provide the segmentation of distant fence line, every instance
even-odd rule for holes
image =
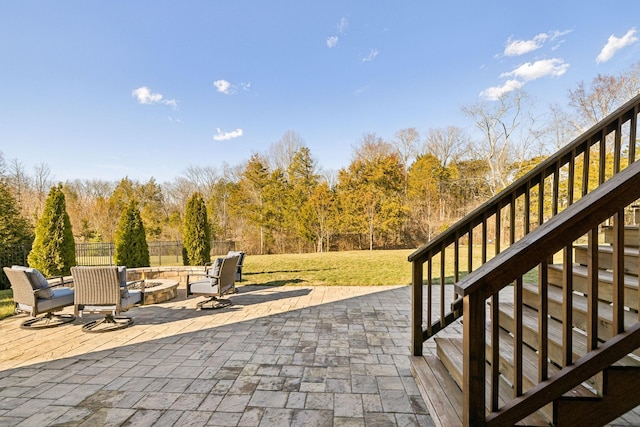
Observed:
[[[115,245],[111,243],[93,242],[95,243],[76,243],[76,265],[106,266],[115,264],[114,259]],[[152,265],[182,264],[182,241],[150,241],[148,245]],[[25,245],[5,245],[0,247],[0,267],[15,265],[28,265],[27,258],[32,247]],[[234,241],[211,241],[211,255],[222,255],[235,250],[236,246]],[[10,285],[4,273],[0,271],[0,289],[8,289]]]
[[[115,244],[111,243],[76,243],[76,265],[114,265]],[[183,246],[181,241],[152,241],[148,243],[150,259],[153,265],[161,265],[169,263],[182,264],[182,252]],[[235,241],[211,241],[211,255],[225,254],[229,251],[235,250]]]

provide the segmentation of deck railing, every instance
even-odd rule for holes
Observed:
[[[422,355],[423,342],[462,315],[462,301],[458,296],[459,287],[446,285],[457,284],[466,276],[502,252],[505,246],[512,245],[632,164],[636,160],[638,148],[637,133],[638,115],[640,111],[640,94],[530,171],[500,193],[467,215],[446,231],[410,255],[409,260],[412,264],[412,353],[417,356]],[[445,301],[457,301],[447,306]]]
[[[482,266],[454,287],[463,300],[463,425],[512,425],[573,389],[640,346],[640,325],[637,318],[630,320],[625,314],[625,306],[638,312],[638,294],[625,296],[624,269],[624,209],[640,197],[640,162],[633,164],[494,258]],[[538,349],[538,382],[525,391],[524,382],[523,350],[525,345],[523,319],[523,290],[524,274],[537,267],[541,278],[548,265],[548,260],[559,251],[563,253],[563,303],[560,316],[563,324],[562,345],[552,350],[546,345],[549,341],[549,320],[546,279],[542,278],[538,282],[538,296],[537,343],[527,343]],[[599,282],[597,254],[589,257],[586,289],[579,289],[588,299],[586,336],[583,345],[575,340],[572,295],[579,288],[572,283],[573,242],[587,235],[589,253],[597,251],[598,227],[609,218],[613,218],[613,280],[610,295],[602,298],[612,301],[612,328],[606,335],[599,326],[598,295]],[[508,380],[513,399],[500,404],[505,399],[500,391],[501,379],[500,321],[500,290],[514,284],[512,340],[507,347],[513,346],[513,375]],[[549,359],[562,360],[562,369],[551,377],[547,370]],[[487,376],[485,356],[489,360],[490,372]],[[486,407],[491,408],[491,413],[486,417]],[[488,377],[490,392],[486,393]],[[487,316],[487,301],[491,310]]]

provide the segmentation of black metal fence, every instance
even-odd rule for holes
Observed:
[[[91,265],[95,266],[114,265],[114,257],[115,247],[113,243],[76,243],[76,265]],[[154,241],[148,243],[151,265],[182,265],[182,241]],[[0,247],[0,267],[15,265],[28,265],[27,258],[31,248],[24,245],[6,245]],[[225,254],[230,251],[234,251],[236,246],[234,241],[212,241],[212,247],[211,254],[215,256]],[[0,275],[0,289],[8,289],[10,285],[3,271]]]
[[[76,263],[79,265],[114,265],[114,257],[115,247],[113,243],[76,243]],[[150,259],[152,265],[182,265],[182,253],[183,247],[181,241],[153,241],[148,243]],[[212,241],[211,246],[212,246],[211,255],[225,254],[229,251],[235,250],[235,242],[231,241]]]

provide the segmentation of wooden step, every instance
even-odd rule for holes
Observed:
[[[625,274],[628,274],[637,276],[639,271],[639,265],[638,260],[640,251],[638,247],[625,247],[624,252],[624,258]],[[598,266],[600,269],[613,270],[613,247],[610,245],[598,245]],[[587,266],[588,250],[586,245],[578,245],[574,247],[575,259],[575,263]]]
[[[611,305],[603,301],[598,301],[598,315],[599,319],[598,330],[598,335],[601,341],[609,340],[613,335],[613,309]],[[588,304],[587,297],[578,293],[573,293],[572,297],[573,301],[573,325],[586,333],[588,321]],[[547,306],[549,315],[557,320],[562,321],[564,311],[563,306],[563,293],[561,288],[554,285],[549,285],[547,289],[548,295],[548,302]],[[523,303],[528,306],[534,309],[538,309],[538,284],[523,284]],[[634,324],[638,322],[638,315],[629,311],[624,311],[625,328],[629,328]]]
[[[637,310],[638,304],[638,276],[624,275],[624,305]],[[600,270],[599,275],[598,296],[600,300],[611,302],[613,298],[613,276],[610,271]],[[588,290],[587,267],[577,264],[573,264],[573,290],[587,294]],[[548,270],[548,282],[561,288],[563,284],[563,264],[550,264]]]
[[[612,421],[640,405],[640,394],[636,391],[640,389],[640,368],[620,367],[610,367],[603,372],[604,387],[602,396],[594,397],[569,398],[564,396],[554,402],[554,425],[559,427],[566,426],[589,425],[603,425]]]
[[[640,226],[634,225],[624,226],[624,242],[625,246],[629,246],[640,247]],[[612,226],[603,226],[602,229],[604,235],[604,239],[605,243],[613,244],[613,236],[614,234]]]
[[[410,356],[410,363],[411,369],[417,385],[426,404],[432,419],[435,425],[444,427],[462,425],[462,403],[463,401],[462,392],[438,357],[430,355],[426,356]]]
[[[563,330],[561,322],[551,318],[548,321],[548,356],[551,361],[559,366],[563,366]],[[538,312],[530,307],[524,305],[523,310],[523,328],[522,332],[523,338],[523,342],[535,350],[538,348]],[[500,303],[499,318],[500,326],[509,332],[513,334],[514,324],[513,315],[514,311],[512,303]],[[576,330],[572,330],[572,359],[575,361],[587,353],[586,336]],[[629,356],[622,359],[618,364],[628,366],[640,366],[640,361]]]
[[[462,359],[462,350],[463,346],[462,337],[448,337],[444,338],[436,338],[439,359],[447,370],[449,374],[459,388],[462,387],[463,368]],[[530,425],[535,426],[548,425],[552,414],[552,408],[549,408],[548,417],[541,413],[534,413],[522,420],[518,425]],[[507,402],[513,399],[513,389],[509,383],[501,376],[499,390],[499,405],[503,405]],[[489,364],[487,362],[486,373],[486,401],[488,406],[490,403],[491,385],[490,378],[491,372]]]

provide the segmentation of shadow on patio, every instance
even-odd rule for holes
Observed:
[[[129,312],[137,321],[131,328],[108,334],[88,334],[80,331],[80,322],[48,331],[35,332],[19,329],[20,318],[0,320],[1,335],[14,338],[1,344],[0,373],[0,424],[77,425],[278,425],[432,425],[409,369],[410,297],[408,287],[280,287],[247,287],[231,297],[234,306],[214,311],[196,311],[194,307],[199,298],[180,298],[161,304],[136,308]]]

